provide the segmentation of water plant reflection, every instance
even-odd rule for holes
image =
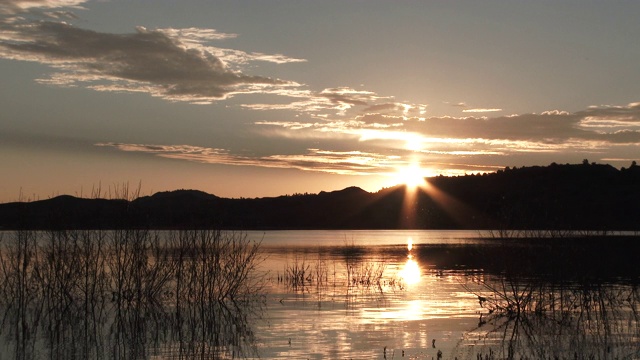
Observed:
[[[271,292],[283,292],[278,301],[282,304],[294,301],[301,300],[308,305],[312,304],[321,310],[325,306],[333,306],[337,303],[342,303],[347,310],[352,311],[354,316],[372,303],[384,306],[389,293],[401,292],[406,285],[396,269],[395,256],[393,261],[388,260],[390,255],[372,248],[359,245],[352,241],[339,246],[335,246],[318,249],[317,259],[309,259],[305,252],[293,252],[287,259],[283,269],[277,271],[276,282]]]
[[[143,230],[119,231],[53,231],[45,234],[18,230],[0,250],[0,308],[4,321],[0,334],[5,345],[2,355],[23,359],[54,358],[111,358],[144,359],[161,354],[162,358],[194,358],[253,357],[257,355],[251,321],[261,316],[265,299],[261,291],[261,278],[253,270],[259,261],[258,244],[249,242],[240,234],[204,230],[171,233],[165,243],[154,233]]]
[[[609,283],[592,281],[588,283],[557,283],[528,279],[516,279],[505,277],[491,277],[476,281],[478,298],[485,310],[480,317],[478,327],[468,333],[457,350],[457,357],[464,358],[475,356],[485,358],[504,358],[615,359],[638,358],[640,354],[636,339],[640,338],[640,295],[636,283]]]
[[[468,274],[462,286],[475,295],[480,306],[484,309],[479,319],[478,328],[471,331],[462,343],[461,349],[474,349],[475,355],[492,358],[558,358],[599,359],[636,358],[640,356],[637,340],[640,336],[640,295],[638,291],[638,271],[634,254],[635,242],[631,239],[570,239],[559,242],[540,240],[536,242],[511,242],[509,247],[502,241],[497,248],[479,250],[475,253],[486,259],[492,253],[494,261],[487,261],[487,266],[499,271]]]

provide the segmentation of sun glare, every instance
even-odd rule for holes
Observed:
[[[412,285],[420,282],[421,271],[419,266],[417,262],[413,258],[411,252],[413,248],[413,240],[410,236],[407,240],[407,248],[409,253],[408,258],[404,266],[400,272],[400,276],[407,285]]]
[[[395,175],[398,184],[404,184],[409,187],[415,188],[421,186],[425,184],[425,175],[423,169],[416,165],[412,165],[399,169]]]
[[[408,258],[404,266],[400,273],[401,277],[407,285],[412,285],[420,282],[420,277],[421,273],[420,268],[417,262],[411,258]]]

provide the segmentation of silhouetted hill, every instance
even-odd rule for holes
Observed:
[[[85,199],[65,196],[39,201],[0,204],[0,228],[10,229],[21,228],[45,229],[54,228],[100,228],[105,229],[135,227],[164,229],[191,228],[276,229],[386,229],[409,228],[444,229],[534,229],[589,230],[640,230],[640,167],[634,165],[627,169],[620,170],[608,165],[585,163],[577,165],[558,165],[510,168],[489,174],[430,178],[426,187],[410,193],[404,186],[397,186],[370,193],[356,187],[351,187],[337,191],[251,199],[228,199],[193,190],[182,190],[163,192],[129,201],[123,200]]]
[[[85,228],[104,228],[127,227],[130,220],[127,215],[130,203],[124,200],[88,199],[75,197],[67,195],[62,195],[47,200],[30,202],[20,202],[0,204],[0,228],[34,228],[38,229]]]

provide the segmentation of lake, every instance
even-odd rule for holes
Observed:
[[[530,358],[587,359],[638,358],[640,337],[637,249],[636,237],[618,236],[603,238],[487,239],[478,231],[277,231],[233,233],[232,240],[212,252],[203,233],[136,232],[117,234],[93,231],[48,235],[41,233],[2,233],[2,327],[0,331],[0,359],[87,358],[187,359],[192,358],[337,359],[511,359]],[[244,253],[255,242],[261,243],[250,270],[242,267]],[[230,274],[243,274],[239,282],[229,281]],[[191,240],[193,246],[183,251],[176,250]],[[197,264],[210,262],[208,270]]]

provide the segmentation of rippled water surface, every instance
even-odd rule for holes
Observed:
[[[637,237],[558,239],[485,239],[477,231],[269,231],[232,234],[231,241],[207,248],[203,245],[206,233],[133,232],[124,235],[90,232],[52,235],[3,233],[0,273],[3,280],[1,306],[3,321],[0,331],[0,358],[41,359],[47,358],[146,359],[236,358],[295,359],[509,359],[532,358],[585,359],[640,358],[639,268],[636,264]],[[256,241],[260,243],[254,270],[236,284],[230,279],[243,270],[241,253]],[[177,239],[191,239],[193,246],[178,252]],[[233,244],[245,244],[236,252]],[[139,240],[148,245],[134,247]]]
[[[426,358],[437,357],[438,351],[451,354],[452,349],[459,343],[465,332],[477,325],[480,308],[476,296],[467,292],[461,285],[465,271],[436,269],[425,257],[417,258],[415,250],[424,244],[454,244],[477,243],[477,232],[355,231],[328,231],[282,232],[264,233],[263,248],[268,256],[262,267],[269,272],[269,304],[264,320],[255,325],[264,357],[322,358],[384,358],[386,348],[387,358],[408,356]],[[287,269],[297,265],[307,270],[306,280],[299,284],[287,280]],[[249,233],[253,237],[259,238],[261,233]]]
[[[427,359],[438,358],[476,359],[482,356],[496,358],[625,358],[638,356],[637,275],[622,268],[613,274],[585,274],[579,266],[573,273],[571,262],[591,261],[592,256],[606,262],[609,258],[599,257],[597,246],[582,258],[568,259],[580,243],[568,245],[557,251],[553,249],[562,239],[547,240],[540,244],[536,240],[508,241],[480,239],[481,233],[473,231],[292,231],[285,232],[250,233],[250,237],[261,238],[268,257],[263,266],[269,273],[269,302],[264,321],[256,323],[262,356],[269,358],[403,358]],[[307,267],[308,280],[297,285],[287,281],[287,269]],[[367,275],[381,271],[379,280]],[[327,278],[326,282],[314,280],[318,276]],[[629,262],[628,258],[619,258],[620,263]],[[612,243],[611,247],[628,246]],[[528,256],[538,252],[540,256]]]

